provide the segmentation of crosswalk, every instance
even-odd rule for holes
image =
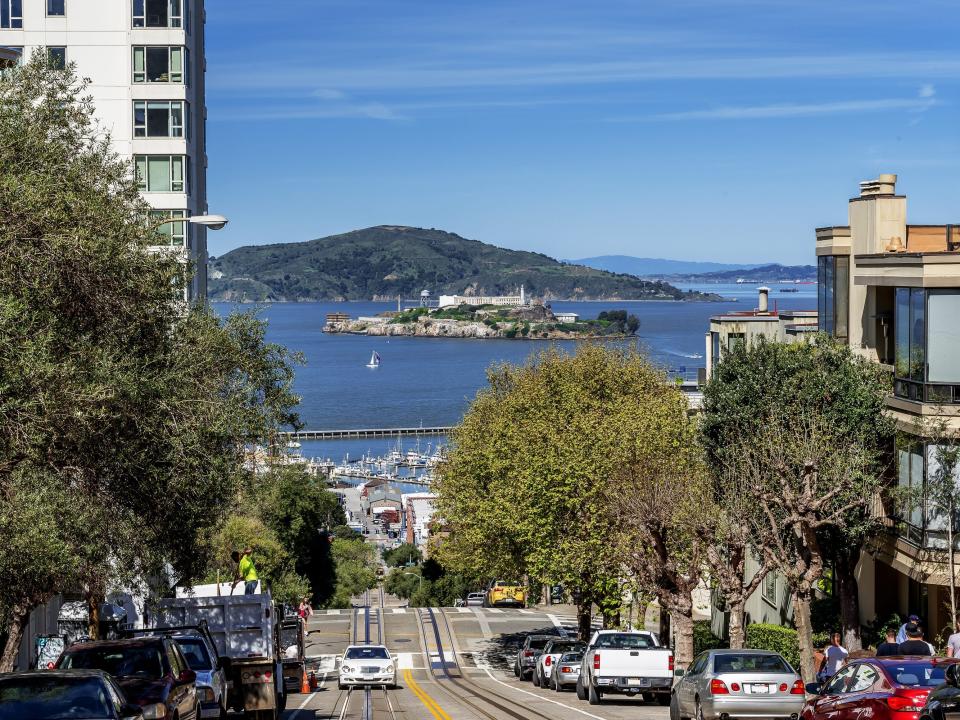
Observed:
[[[461,614],[465,615],[478,614],[493,620],[498,616],[504,620],[518,616],[524,616],[530,619],[543,618],[559,628],[575,629],[577,625],[577,619],[575,615],[567,614],[553,614],[546,609],[515,609],[472,607],[456,607],[454,608],[434,608],[435,611],[441,610],[451,614]],[[369,609],[364,607],[351,609],[328,609],[315,611],[315,615],[325,615],[332,616],[357,614],[361,616],[365,615]],[[416,608],[397,607],[393,608],[370,608],[385,615],[401,615],[414,612]],[[600,618],[595,616],[591,624],[594,629],[598,629],[601,624]]]

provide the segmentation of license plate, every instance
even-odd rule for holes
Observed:
[[[627,678],[627,685],[633,686],[646,687],[650,686],[650,680],[646,678]]]
[[[752,684],[752,692],[755,694],[766,694],[770,691],[768,685],[764,684]]]

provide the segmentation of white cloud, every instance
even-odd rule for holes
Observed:
[[[896,110],[905,110],[920,111],[927,109],[936,102],[929,98],[891,98],[886,99],[847,101],[803,104],[779,104],[755,106],[735,106],[698,110],[666,113],[642,116],[611,118],[613,122],[711,120],[775,119]]]
[[[926,83],[921,86],[917,95],[921,98],[933,98],[936,94],[936,90],[934,84]]]

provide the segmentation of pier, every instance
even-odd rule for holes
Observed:
[[[424,427],[381,428],[326,430],[302,430],[295,432],[283,432],[279,433],[282,438],[288,441],[315,440],[382,438],[412,436],[428,436],[445,435],[453,431],[453,426],[436,426]]]

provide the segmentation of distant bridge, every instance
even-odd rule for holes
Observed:
[[[302,430],[294,432],[283,432],[279,435],[288,441],[304,440],[357,439],[398,437],[409,436],[432,436],[449,434],[454,428],[453,426],[434,426],[422,427],[380,428],[326,430]]]

